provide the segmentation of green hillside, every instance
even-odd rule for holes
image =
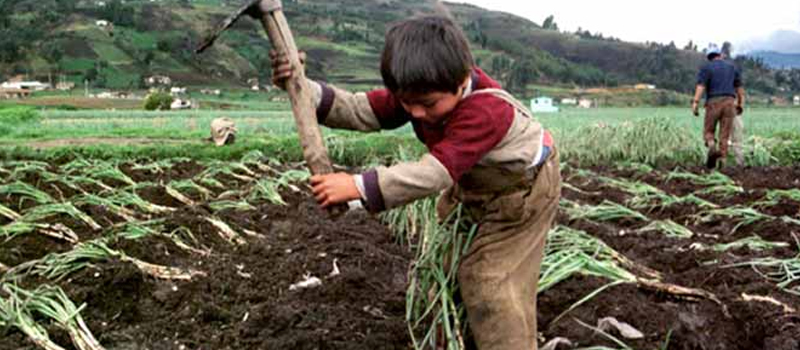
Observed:
[[[193,86],[246,87],[249,79],[259,78],[262,83],[269,82],[268,43],[258,22],[248,19],[240,21],[203,55],[195,56],[193,49],[211,27],[237,8],[240,1],[212,0],[104,0],[79,1],[69,0],[0,0],[0,79],[22,73],[41,79],[56,76],[78,83],[88,80],[95,88],[134,89],[144,88],[143,78],[155,74],[170,76],[176,84]],[[553,29],[550,22],[547,29],[520,17],[464,4],[445,3],[445,7],[462,26],[470,39],[478,64],[511,89],[532,96],[542,84],[571,90],[580,87],[611,87],[641,83],[653,84],[662,89],[687,93],[693,88],[695,70],[703,61],[702,53],[679,49],[673,45],[634,44],[587,33],[565,33]],[[434,0],[286,0],[283,5],[299,47],[309,53],[308,73],[312,77],[363,89],[379,85],[378,60],[387,24],[414,15],[441,12]],[[738,62],[758,73],[758,88],[767,93],[793,90],[798,82],[774,77],[775,73],[756,61]],[[113,27],[98,26],[99,19],[113,23]]]

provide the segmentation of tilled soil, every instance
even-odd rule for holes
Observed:
[[[196,272],[190,281],[160,279],[119,258],[98,262],[59,281],[48,281],[34,275],[19,282],[28,288],[43,283],[59,284],[75,302],[88,304],[81,314],[99,341],[108,349],[412,349],[404,314],[408,271],[413,257],[408,248],[395,243],[388,229],[373,217],[356,211],[334,219],[319,209],[306,192],[284,191],[285,206],[254,201],[254,209],[213,211],[200,193],[186,193],[199,204],[188,207],[166,193],[163,183],[195,177],[204,167],[194,162],[183,162],[156,173],[124,165],[120,167],[133,181],[153,183],[135,190],[144,200],[177,209],[164,214],[138,213],[140,219],[160,220],[162,233],[179,235],[192,249],[178,246],[168,235],[153,235],[136,239],[110,238],[109,247],[147,262]],[[601,223],[582,220],[573,221],[561,213],[557,223],[591,233],[634,262],[662,273],[664,282],[713,292],[717,300],[685,298],[629,283],[611,287],[564,315],[564,311],[608,281],[578,274],[538,295],[538,325],[544,341],[563,336],[573,344],[556,349],[596,346],[622,347],[607,336],[580,324],[594,326],[606,316],[628,323],[646,335],[641,339],[626,339],[613,331],[609,334],[633,349],[757,349],[800,350],[800,297],[783,291],[749,267],[727,266],[758,257],[790,258],[799,254],[792,234],[800,236],[800,226],[774,219],[737,227],[737,220],[721,219],[699,223],[694,216],[702,209],[691,205],[652,208],[642,212],[650,219],[671,219],[697,233],[690,239],[669,238],[658,233],[635,233],[648,222],[621,220]],[[737,169],[727,172],[746,192],[732,196],[697,195],[723,207],[753,203],[762,199],[768,189],[789,189],[800,174],[798,167],[759,169]],[[10,267],[73,247],[71,243],[35,234],[25,234],[0,243],[0,262]],[[596,180],[565,172],[565,180],[582,191],[563,189],[564,198],[584,204],[598,204],[607,199],[622,204],[631,196]],[[645,181],[672,195],[695,194],[701,187],[682,180],[665,181],[666,169],[650,175],[608,168],[590,169],[603,176]],[[692,249],[693,243],[727,243],[755,235],[770,241],[790,242],[791,246],[762,252],[742,248],[724,252]],[[30,175],[23,180],[60,200],[80,194],[74,190]],[[1,330],[0,349],[35,349],[34,345],[16,329]],[[800,219],[800,203],[784,199],[776,205],[758,207],[759,212]],[[105,228],[124,223],[124,219],[99,206],[78,206]],[[70,217],[49,218],[48,223],[62,222],[74,229],[82,241],[103,237],[104,230],[95,231]],[[207,218],[221,219],[242,236],[240,244],[225,238]],[[206,186],[214,196],[247,186],[241,180],[222,177],[225,188]],[[0,197],[0,203],[21,212],[34,205],[14,195]],[[47,327],[53,341],[71,350],[69,336],[55,327]],[[313,288],[291,289],[307,275],[319,278],[322,285]],[[86,187],[99,194],[103,188]]]
[[[696,235],[689,239],[671,238],[654,233],[641,234],[634,232],[648,223],[623,220],[599,223],[582,220],[572,221],[563,213],[558,218],[559,223],[589,232],[637,263],[661,272],[664,282],[704,290],[714,294],[719,302],[707,299],[688,299],[630,284],[611,287],[554,322],[556,317],[582,298],[609,282],[593,277],[574,277],[541,294],[538,301],[540,329],[548,340],[557,337],[567,338],[576,346],[606,345],[617,349],[621,346],[608,337],[580,324],[595,326],[600,318],[611,317],[630,324],[646,336],[642,339],[626,339],[613,331],[609,334],[634,349],[757,349],[800,350],[800,296],[783,291],[750,267],[733,267],[729,265],[761,257],[787,258],[796,257],[800,252],[794,237],[800,237],[800,226],[773,219],[737,227],[738,220],[725,218],[703,223],[697,222],[693,216],[703,209],[690,205],[676,205],[644,213],[651,219],[670,219],[692,230]],[[796,168],[764,168],[763,177],[757,168],[731,170],[726,172],[746,192],[733,196],[697,195],[723,207],[752,203],[761,199],[767,189],[790,189],[800,176],[800,169]],[[607,199],[623,204],[630,196],[619,190],[602,185],[599,180],[568,173],[564,176],[582,192],[568,189],[563,190],[564,198],[582,203],[597,204]],[[703,188],[684,180],[665,181],[664,174],[637,174],[631,171],[602,168],[591,169],[603,176],[644,181],[668,193],[681,196],[695,193]],[[733,242],[756,234],[765,240],[789,243],[788,247],[754,252],[744,247],[723,252],[692,249],[694,243],[712,244]],[[778,205],[757,208],[762,212],[771,215],[800,218],[800,203],[782,199]],[[557,349],[567,349],[572,347],[562,346]]]
[[[405,349],[411,344],[405,320],[405,295],[411,252],[395,243],[389,230],[375,218],[356,211],[334,219],[319,209],[307,193],[288,193],[283,196],[290,204],[281,206],[263,203],[248,211],[225,210],[213,213],[207,206],[183,207],[161,189],[146,188],[138,194],[150,202],[179,208],[163,217],[165,233],[187,228],[193,234],[195,251],[183,249],[165,236],[149,236],[134,240],[118,238],[110,240],[109,247],[146,262],[200,272],[189,281],[160,279],[141,271],[133,264],[116,259],[96,263],[57,282],[77,304],[87,303],[82,315],[99,341],[108,349]],[[25,234],[0,244],[0,262],[12,266],[41,257],[48,253],[68,251],[72,244],[37,234]],[[34,349],[34,345],[17,330],[5,330],[0,342],[0,349]],[[244,244],[231,243],[208,221],[209,217],[218,218],[243,235]],[[51,339],[71,350],[67,333],[49,326]],[[304,280],[305,276],[320,278],[321,286],[295,290],[290,286]],[[82,240],[98,236],[90,228],[71,223]],[[21,281],[23,286],[34,286],[43,282],[54,283],[34,276]],[[110,215],[99,221],[104,225],[121,224],[121,218]],[[190,169],[173,173],[197,173]],[[137,174],[138,182],[146,178]]]

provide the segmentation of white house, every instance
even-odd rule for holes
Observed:
[[[109,26],[109,22],[106,20],[97,20],[96,22],[96,26],[99,27],[107,27]]]
[[[553,106],[553,102],[552,98],[548,97],[540,97],[533,99],[531,99],[530,106],[531,111],[535,113],[553,113],[559,111],[558,107]]]
[[[578,102],[577,99],[573,98],[562,98],[560,102],[561,105],[577,105]]]
[[[75,83],[73,82],[62,82],[64,81],[57,83],[56,88],[57,90],[66,91],[72,90],[75,86]]]
[[[798,96],[794,96],[793,100],[793,104],[796,106],[800,106],[800,95],[796,95]]]
[[[171,85],[172,81],[170,77],[158,75],[154,75],[145,79],[146,84],[151,86],[156,85]]]
[[[591,100],[587,99],[580,99],[578,102],[578,107],[581,108],[592,108],[594,104],[593,103]]]
[[[187,100],[179,99],[175,98],[169,107],[173,110],[189,109],[193,107],[191,101]]]
[[[170,89],[170,93],[174,95],[177,94],[184,94],[186,93],[186,89],[184,86],[183,88],[179,87],[173,87]]]
[[[51,88],[50,84],[47,84],[36,81],[18,81],[16,82],[5,82],[0,85],[1,88],[8,89],[14,89],[36,91],[40,91],[45,90]]]

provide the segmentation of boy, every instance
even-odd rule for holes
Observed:
[[[317,117],[321,123],[330,127],[364,131],[396,128],[410,122],[417,136],[430,150],[418,161],[377,168],[358,175],[339,173],[312,177],[311,181],[316,199],[323,207],[360,199],[369,211],[378,212],[444,191],[437,208],[441,219],[446,217],[458,201],[463,203],[466,214],[480,227],[458,270],[458,280],[470,328],[479,349],[536,349],[536,289],[546,236],[555,216],[560,195],[560,178],[558,156],[552,137],[533,119],[524,107],[474,64],[465,36],[451,20],[439,17],[421,17],[397,23],[388,30],[381,60],[381,72],[386,89],[352,94],[321,83],[308,82],[317,93]],[[273,54],[273,81],[282,88],[292,71],[286,59]]]

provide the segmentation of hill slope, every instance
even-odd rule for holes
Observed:
[[[199,57],[191,52],[209,28],[235,10],[239,1],[215,0],[120,0],[100,1],[20,0],[0,0],[0,79],[23,72],[42,78],[51,73],[77,83],[89,80],[93,86],[130,89],[143,87],[143,78],[155,74],[169,75],[180,85],[207,86],[243,86],[254,77],[266,82],[269,76],[268,51],[269,44],[258,22],[248,19],[242,20],[224,34],[214,47]],[[666,89],[687,92],[693,88],[694,73],[703,60],[701,53],[681,50],[672,45],[632,44],[582,33],[571,34],[545,29],[523,18],[463,4],[445,3],[446,7],[470,38],[477,63],[510,88],[523,92],[533,84],[572,86],[614,86],[624,84],[647,83]],[[437,2],[432,0],[285,0],[285,10],[299,47],[309,52],[308,69],[310,76],[360,88],[379,86],[378,61],[386,24],[414,15],[438,13]],[[100,26],[99,20],[109,20],[114,26]]]
[[[800,68],[800,53],[783,53],[771,51],[756,51],[746,54],[749,56],[762,59],[768,66],[779,69],[795,68],[796,69]]]

